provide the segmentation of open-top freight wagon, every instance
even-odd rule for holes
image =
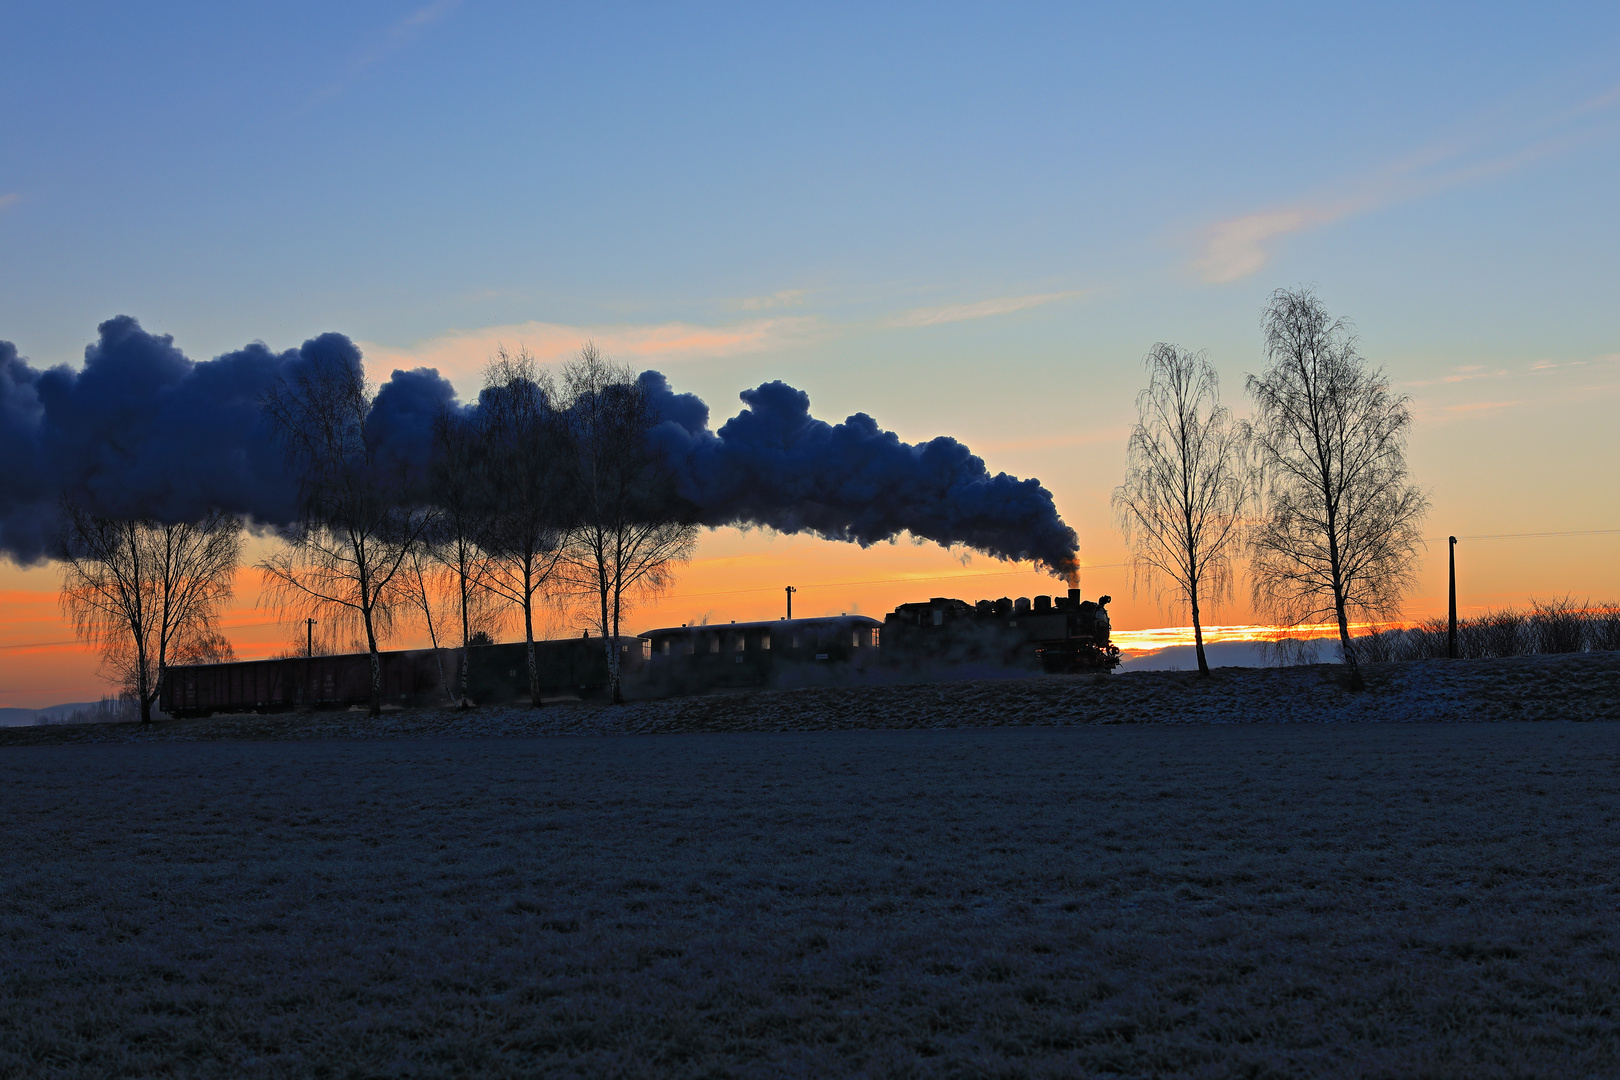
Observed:
[[[192,717],[223,713],[266,713],[305,709],[336,709],[368,705],[371,699],[371,655],[361,653],[169,667],[160,690],[159,709],[173,717]],[[397,707],[453,704],[459,691],[463,650],[459,649],[381,651],[382,703]],[[535,642],[536,662],[543,698],[588,697],[604,692],[608,683],[606,652],[600,637]],[[472,647],[468,679],[469,697],[482,704],[530,700],[526,646],[520,642]],[[646,642],[624,636],[618,640],[625,679],[637,679],[645,657]]]
[[[159,709],[173,717],[205,716],[216,713],[275,712],[306,708],[339,708],[370,702],[372,679],[369,653],[297,658],[287,658],[169,667],[160,686]],[[428,650],[387,651],[379,655],[383,701],[400,706],[432,704],[441,700],[440,659],[449,673],[453,660],[458,650]]]

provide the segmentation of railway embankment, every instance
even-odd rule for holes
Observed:
[[[1368,666],[1368,691],[1350,694],[1342,685],[1337,665],[1217,669],[1208,681],[1191,672],[1150,672],[721,692],[698,696],[611,706],[575,701],[556,701],[542,708],[506,705],[459,711],[449,708],[393,709],[374,719],[362,711],[256,714],[132,723],[0,728],[0,746],[158,741],[570,736],[718,732],[1080,725],[1101,724],[1584,721],[1620,720],[1620,653],[1604,652],[1461,661],[1416,661]]]

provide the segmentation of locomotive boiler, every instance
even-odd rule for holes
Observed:
[[[1112,670],[1119,662],[1119,649],[1111,643],[1111,627],[1107,610],[1111,597],[1104,595],[1097,602],[1081,600],[1079,588],[1070,588],[1066,596],[987,600],[974,603],[943,597],[898,606],[884,621],[885,663],[940,668],[969,665],[1038,669],[1053,673]]]

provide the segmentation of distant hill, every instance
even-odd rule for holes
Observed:
[[[1176,670],[1197,671],[1196,649],[1194,645],[1175,645],[1145,653],[1127,654],[1118,671]],[[1211,667],[1275,667],[1275,662],[1263,654],[1261,643],[1255,642],[1234,641],[1230,642],[1206,643],[1205,648],[1206,658]],[[1334,659],[1325,648],[1319,653],[1322,660]]]
[[[0,726],[17,726],[34,724],[36,716],[46,715],[55,717],[70,713],[76,710],[90,708],[98,703],[65,703],[46,707],[32,708],[0,707]]]
[[[0,707],[0,727],[33,725],[39,716],[47,716],[53,719],[60,719],[80,710],[97,710],[101,705],[100,701],[89,702],[67,703],[37,708]]]

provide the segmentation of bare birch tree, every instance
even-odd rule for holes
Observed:
[[[1262,516],[1250,539],[1253,602],[1281,627],[1292,627],[1333,619],[1352,690],[1364,688],[1364,681],[1348,625],[1353,617],[1391,618],[1399,611],[1402,595],[1414,586],[1416,559],[1422,544],[1419,525],[1429,506],[1426,496],[1409,481],[1404,449],[1411,416],[1408,397],[1392,395],[1386,375],[1361,357],[1352,324],[1332,318],[1312,290],[1275,291],[1263,314],[1267,369],[1246,381],[1257,410],[1250,428],[1262,487]]]
[[[166,524],[154,521],[102,518],[65,503],[56,553],[63,563],[61,605],[79,637],[101,649],[104,669],[138,704],[141,721],[147,724],[170,664],[231,658],[231,649],[217,629],[218,614],[231,600],[241,549],[242,522],[232,515],[212,510],[201,521]]]
[[[408,482],[385,462],[365,435],[365,423],[374,396],[357,358],[322,357],[282,379],[260,402],[273,422],[299,479],[302,504],[299,520],[279,531],[284,546],[258,563],[264,586],[264,601],[291,623],[319,617],[335,632],[353,630],[363,634],[371,665],[371,715],[380,715],[382,690],[380,642],[391,634],[396,614],[409,597],[402,572],[409,555],[433,521],[434,513],[416,500]]]
[[[579,504],[569,542],[567,576],[572,587],[592,599],[593,621],[604,642],[612,702],[622,703],[620,635],[622,617],[641,596],[660,591],[672,581],[674,569],[691,559],[699,528],[688,521],[683,502],[676,494],[673,473],[647,437],[656,420],[649,399],[629,368],[612,363],[593,344],[587,343],[577,358],[565,366],[563,377]]]
[[[482,472],[487,454],[480,422],[454,406],[446,406],[435,420],[434,435],[437,445],[432,477],[433,500],[441,512],[431,547],[431,556],[454,575],[463,654],[456,687],[459,708],[469,708],[468,685],[474,624],[486,632],[491,622],[489,582],[492,565],[491,556],[479,545],[479,538],[490,534],[493,512],[491,495]]]
[[[448,580],[454,573],[428,550],[430,545],[422,543],[412,548],[407,555],[402,571],[406,591],[413,616],[419,618],[429,637],[440,678],[440,688],[449,700],[456,700],[445,670],[439,637],[453,603],[453,582]]]
[[[479,408],[483,445],[479,484],[488,512],[477,537],[477,545],[488,556],[481,585],[521,611],[525,636],[527,669],[532,707],[542,706],[541,687],[534,637],[535,607],[563,556],[571,516],[567,433],[560,421],[549,376],[526,351],[511,353],[502,348],[486,368]]]
[[[1220,402],[1218,376],[1203,352],[1193,353],[1171,344],[1158,343],[1143,360],[1151,379],[1137,399],[1139,417],[1127,445],[1127,478],[1111,497],[1116,519],[1132,551],[1133,578],[1161,597],[1167,595],[1190,612],[1200,676],[1209,677],[1201,624],[1203,602],[1229,599],[1234,579],[1232,560],[1242,544],[1244,518],[1251,494],[1243,429]]]

